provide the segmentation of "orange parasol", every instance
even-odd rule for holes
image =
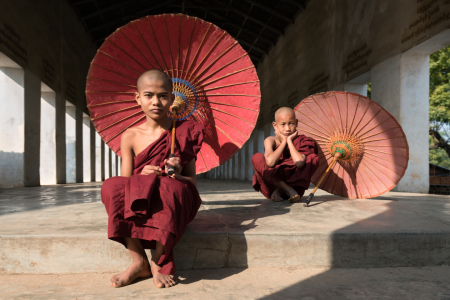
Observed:
[[[233,156],[248,139],[255,126],[259,112],[260,96],[259,81],[254,66],[245,50],[228,33],[214,25],[199,19],[180,14],[149,16],[133,21],[118,29],[105,40],[93,60],[87,78],[86,92],[87,102],[93,124],[104,141],[116,154],[120,155],[120,135],[127,129],[145,122],[145,115],[134,99],[137,78],[146,70],[157,69],[164,71],[172,77],[176,99],[179,105],[174,118],[181,120],[187,119],[203,123],[206,127],[206,134],[203,145],[197,157],[197,173],[202,173],[220,165]]]
[[[371,198],[382,194],[392,189],[402,178],[408,165],[409,151],[407,140],[401,127],[394,117],[375,102],[366,97],[357,94],[344,92],[326,92],[313,95],[303,100],[294,109],[298,121],[298,132],[315,139],[319,147],[319,166],[311,180],[317,186],[305,202],[307,207],[319,185],[323,190],[340,196],[352,198]]]

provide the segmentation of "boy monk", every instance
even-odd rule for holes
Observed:
[[[171,120],[166,117],[173,102],[171,78],[160,70],[150,70],[141,75],[137,83],[136,100],[141,106],[146,118],[146,122],[138,126],[127,129],[121,138],[122,163],[120,176],[107,179],[101,188],[101,196],[108,215],[108,238],[124,245],[130,252],[133,262],[124,272],[113,276],[110,280],[111,286],[118,287],[127,285],[137,278],[153,276],[153,282],[158,287],[170,287],[176,283],[173,249],[183,234],[187,224],[193,220],[201,204],[201,200],[196,187],[196,156],[201,147],[205,128],[202,124],[191,121],[176,122],[176,157],[169,158],[172,137],[171,130]],[[169,177],[166,172],[168,163],[176,168],[175,174]],[[150,263],[143,249],[155,249]]]
[[[264,156],[260,153],[254,154],[251,160],[255,173],[253,177],[253,186],[256,191],[260,191],[265,197],[274,201],[281,201],[285,198],[292,202],[298,202],[310,184],[310,180],[312,176],[317,168],[319,159],[317,155],[318,150],[314,140],[303,135],[298,135],[297,128],[298,121],[293,110],[287,107],[282,107],[276,111],[273,126],[275,130],[275,136],[271,136],[265,139],[264,143],[265,149]]]

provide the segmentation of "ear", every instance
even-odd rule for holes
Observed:
[[[298,125],[298,119],[295,119],[295,124],[297,128]]]
[[[277,130],[277,123],[275,121],[272,123],[274,130]]]
[[[135,100],[139,103],[137,104],[141,105],[140,98],[140,96],[138,92],[135,92]]]

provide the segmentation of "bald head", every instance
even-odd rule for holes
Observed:
[[[145,72],[141,74],[137,81],[137,89],[139,93],[141,88],[144,82],[157,81],[162,81],[168,90],[172,91],[172,81],[169,75],[162,71],[156,69],[152,69],[152,70],[145,71]]]
[[[280,107],[275,113],[275,122],[277,122],[279,117],[283,115],[283,116],[287,115],[292,116],[295,120],[295,113],[291,108],[285,107]]]

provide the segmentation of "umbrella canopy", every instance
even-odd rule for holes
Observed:
[[[206,134],[202,148],[197,156],[197,173],[202,173],[220,165],[233,156],[248,139],[255,126],[259,112],[260,96],[259,81],[254,66],[245,50],[228,33],[214,25],[199,19],[179,14],[149,16],[133,21],[118,29],[108,37],[99,49],[91,64],[87,79],[86,90],[87,104],[93,124],[103,140],[120,157],[120,136],[127,128],[145,123],[145,115],[134,97],[138,77],[148,69],[160,69],[173,78],[175,96],[185,102],[184,108],[177,114],[177,119],[182,120],[187,119],[203,123],[206,127]]]
[[[395,118],[375,102],[366,97],[357,94],[344,92],[326,92],[313,95],[303,100],[294,109],[298,121],[298,132],[315,139],[319,147],[319,166],[311,180],[316,185],[336,155],[339,157],[324,180],[320,185],[321,189],[334,194],[351,198],[371,198],[391,190],[403,176],[407,167],[409,156],[409,148],[404,132]]]

